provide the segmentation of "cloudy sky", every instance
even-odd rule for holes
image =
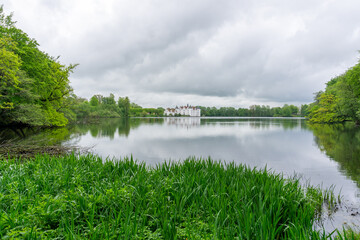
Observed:
[[[37,40],[41,49],[53,56],[61,56],[60,61],[65,64],[76,63],[80,64],[71,78],[71,84],[78,96],[89,98],[95,94],[122,96],[129,96],[130,100],[143,106],[164,107],[186,104],[210,106],[223,106],[246,107],[252,104],[262,104],[279,107],[285,103],[295,104],[310,103],[313,98],[313,93],[324,88],[327,81],[357,63],[360,49],[360,0],[227,0],[223,1],[213,0],[59,0],[2,0],[6,14],[13,12],[18,27]]]

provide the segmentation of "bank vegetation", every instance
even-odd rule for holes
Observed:
[[[325,205],[331,212],[339,202],[331,191],[324,191],[315,187],[302,187],[298,179],[287,179],[266,169],[254,169],[233,163],[224,163],[210,159],[201,159],[189,158],[181,162],[166,162],[153,167],[149,167],[130,158],[108,160],[92,155],[77,155],[72,154],[58,157],[46,155],[39,155],[27,161],[3,158],[0,164],[0,238],[5,239],[162,239],[331,239],[337,233],[326,233],[322,230],[315,230],[314,226],[322,213],[322,209]]]

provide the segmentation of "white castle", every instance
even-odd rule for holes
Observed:
[[[167,116],[173,116],[177,115],[195,117],[200,117],[201,115],[201,111],[199,108],[187,105],[188,106],[184,106],[173,108],[169,108],[165,109],[164,114]]]

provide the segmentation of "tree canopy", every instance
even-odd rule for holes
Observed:
[[[2,5],[0,8],[0,116],[0,125],[21,124],[48,126],[63,126],[67,124],[68,120],[66,116],[65,103],[72,90],[69,84],[69,75],[77,65],[72,65],[66,66],[61,64],[58,59],[50,56],[39,49],[39,44],[24,32],[16,27],[11,14],[5,16]]]
[[[309,106],[308,115],[310,122],[327,123],[342,122],[348,120],[354,121],[357,125],[360,124],[360,61],[356,65],[350,68],[343,74],[334,78],[327,82],[325,91],[321,91],[315,94],[315,101]]]
[[[260,105],[252,105],[248,108],[239,108],[237,109],[233,107],[222,107],[218,108],[214,107],[207,107],[199,106],[202,116],[206,116],[237,117],[294,117],[299,116],[297,117],[303,116],[302,114],[308,106],[303,104],[299,110],[298,106],[285,104],[283,107],[275,107],[271,108],[270,106]]]

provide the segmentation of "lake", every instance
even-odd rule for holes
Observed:
[[[325,188],[335,186],[335,192],[343,195],[343,206],[330,217],[325,220],[324,225],[328,231],[343,224],[360,226],[359,216],[360,196],[360,129],[349,124],[329,125],[308,125],[305,119],[297,118],[195,118],[144,118],[118,119],[101,119],[93,123],[79,124],[57,129],[48,129],[39,131],[35,129],[1,129],[0,139],[18,139],[19,144],[26,143],[74,145],[85,148],[90,148],[91,152],[106,158],[121,158],[125,156],[130,156],[151,166],[170,160],[177,161],[192,156],[206,158],[210,156],[214,159],[227,162],[232,161],[252,167],[263,168],[267,167],[271,171],[283,174],[290,177],[296,175],[309,182],[313,185],[320,185]]]

